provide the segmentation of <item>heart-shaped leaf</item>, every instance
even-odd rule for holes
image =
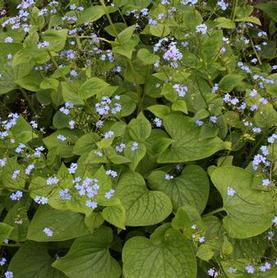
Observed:
[[[194,165],[189,165],[183,169],[181,175],[168,180],[165,178],[167,173],[160,170],[156,170],[152,172],[148,178],[148,180],[152,189],[161,191],[167,194],[171,199],[175,211],[176,210],[186,204],[191,205],[198,209],[201,214],[206,205],[208,199],[209,191],[209,182],[208,177],[206,173],[200,166]]]
[[[77,277],[82,278],[118,278],[121,274],[121,270],[119,265],[117,261],[110,255],[109,248],[112,242],[113,238],[112,230],[107,227],[103,226],[98,229],[92,234],[85,236],[79,238],[75,240],[66,256],[63,257],[54,262],[53,266],[58,269],[64,272],[69,278],[73,278]]]
[[[143,178],[140,174],[132,172],[127,172],[121,177],[118,185],[116,189],[117,195],[121,201],[126,211],[127,216],[126,225],[129,226],[142,226],[153,225],[158,223],[162,221],[171,213],[172,209],[172,205],[170,200],[168,196],[162,192],[158,191],[149,191],[146,186]]]
[[[176,163],[192,161],[202,159],[210,156],[216,152],[225,148],[224,143],[220,138],[216,137],[203,138],[201,135],[201,129],[196,125],[192,119],[181,114],[176,112],[177,113],[172,113],[164,117],[163,121],[165,129],[173,140],[171,146],[159,155],[158,160],[159,163]]]
[[[28,241],[20,248],[12,259],[9,266],[9,270],[13,272],[15,277],[28,278],[32,277],[37,278],[65,278],[66,276],[61,272],[53,268],[51,265],[54,259],[50,257],[47,250],[46,245],[42,244],[38,244],[30,241]]]
[[[172,278],[177,278],[181,277],[186,278],[192,278],[196,277],[196,261],[193,249],[190,241],[184,239],[180,232],[173,229],[167,223],[155,230],[155,231],[151,236],[150,240],[141,236],[134,237],[127,241],[123,249],[123,267],[124,277],[129,278],[153,277]]]
[[[269,191],[265,191],[255,190],[253,184],[255,183],[254,176],[252,173],[244,169],[237,167],[221,167],[213,170],[211,177],[213,183],[220,193],[223,199],[224,208],[228,215],[223,219],[224,227],[230,236],[236,238],[246,238],[255,236],[267,230],[272,225],[272,221],[274,214],[272,193]]]

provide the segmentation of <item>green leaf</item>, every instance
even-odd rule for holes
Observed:
[[[47,206],[43,206],[38,208],[29,226],[27,238],[34,241],[38,241],[42,242],[46,241],[58,241],[71,239],[87,234],[88,230],[84,223],[84,217],[80,214],[67,211],[62,211],[51,208]],[[53,235],[50,237],[46,235],[43,231],[46,227],[51,229],[53,231]]]
[[[62,271],[70,278],[77,278],[75,277],[84,278],[118,278],[121,274],[121,270],[119,265],[117,261],[110,255],[109,248],[112,242],[113,238],[113,234],[111,228],[103,226],[98,229],[92,234],[85,236],[79,238],[75,240],[66,256],[59,259],[54,262],[53,267],[54,267]]]
[[[128,130],[130,135],[132,139],[139,142],[143,142],[150,136],[151,132],[151,125],[150,123],[145,116],[141,113],[140,113],[136,119],[132,119],[128,125]]]
[[[153,105],[147,108],[147,110],[148,110],[156,116],[160,118],[162,118],[168,114],[170,113],[170,108],[168,106],[164,105],[163,105],[155,104],[157,105]]]
[[[93,22],[101,18],[105,13],[105,11],[103,7],[99,5],[94,5],[84,10],[81,14],[78,20],[78,23],[81,24],[85,23],[86,22]]]
[[[76,130],[77,131],[65,129],[61,129],[56,131],[50,135],[44,138],[43,141],[46,146],[49,150],[55,149],[57,154],[63,157],[72,157],[73,155],[72,151],[73,149],[74,144],[80,136],[80,132]],[[65,141],[61,141],[56,137],[60,135],[63,135],[66,139]]]
[[[193,206],[186,204],[184,206],[179,208],[173,219],[171,224],[173,228],[177,230],[181,230],[184,236],[188,239],[192,239],[192,237],[195,232],[196,231],[192,229],[193,224],[197,226],[198,231],[204,232],[205,228],[205,226],[201,218],[199,211]]]
[[[43,41],[47,41],[49,44],[50,45],[46,48],[50,51],[55,51],[57,52],[63,49],[65,45],[67,37],[68,30],[66,29],[56,30],[50,29],[52,30],[48,30],[41,35]]]
[[[245,77],[239,74],[227,74],[220,80],[219,84],[219,88],[226,92],[228,92],[232,91],[235,87],[240,86],[242,81],[244,78]]]
[[[169,180],[165,179],[166,172],[159,170],[155,170],[149,175],[148,179],[151,189],[161,191],[167,194],[171,199],[175,211],[176,210],[186,204],[196,207],[200,213],[204,210],[208,199],[209,191],[209,182],[208,177],[206,173],[200,166],[194,165],[189,165],[185,167],[180,175]]]
[[[252,16],[247,16],[249,17],[244,17],[235,19],[236,22],[250,22],[255,24],[261,26],[261,23],[259,18]]]
[[[26,76],[20,78],[16,80],[15,81],[16,84],[25,89],[29,91],[35,92],[39,90],[40,88],[40,84],[42,80],[42,79],[39,73],[37,72],[32,71],[31,73]]]
[[[116,41],[120,43],[120,44],[124,44],[128,42],[131,39],[136,28],[136,25],[133,25],[128,27],[118,34]]]
[[[148,49],[143,48],[139,50],[137,54],[138,59],[141,60],[144,65],[149,65],[154,64],[158,59],[159,61],[159,56],[156,55],[151,53]]]
[[[135,48],[139,42],[139,39],[136,37],[134,37],[130,39],[122,44],[114,43],[112,50],[113,50],[113,53],[119,54],[128,58],[129,59],[133,58],[132,57],[132,54],[135,49]],[[130,66],[132,67],[131,63]]]
[[[186,114],[188,113],[187,105],[185,100],[177,100],[172,104],[171,109],[172,107],[172,111],[178,111],[182,112]]]
[[[9,238],[9,236],[11,233],[13,229],[13,227],[5,223],[0,223],[0,245],[2,245],[3,241]]]
[[[81,155],[89,152],[92,150],[97,149],[97,147],[96,142],[100,139],[98,135],[95,133],[87,133],[79,138],[76,142],[73,149],[73,153],[77,155]]]
[[[17,86],[14,81],[14,73],[12,69],[8,66],[4,64],[5,65],[0,65],[1,76],[0,79],[0,95],[2,95],[14,90],[18,87]],[[0,50],[1,48],[1,43],[0,45]],[[2,55],[2,52],[1,53]]]
[[[180,232],[174,230],[168,225],[163,225],[156,229],[149,239],[141,236],[137,236],[130,239],[125,243],[123,250],[123,267],[124,277],[129,278],[143,278],[150,277],[173,278],[177,278],[181,277],[186,278],[196,278],[196,260],[191,242],[183,238]]]
[[[108,83],[101,79],[96,77],[92,77],[84,83],[83,84],[80,88],[80,97],[85,100],[100,93],[104,90],[110,89],[110,85]],[[107,94],[108,96],[108,93]]]
[[[13,137],[16,141],[16,143],[27,143],[33,139],[38,137],[33,131],[33,130],[30,124],[21,116],[17,119],[17,120],[15,125],[10,129],[11,135],[12,133],[12,139]]]
[[[113,225],[121,229],[125,229],[126,216],[126,212],[124,208],[119,199],[116,199],[115,203],[111,206],[109,206],[103,209],[102,214],[103,218],[108,222]]]
[[[125,157],[131,161],[129,164],[130,169],[134,171],[137,167],[139,163],[144,157],[146,154],[146,148],[145,144],[141,143],[133,142],[129,142],[126,147],[124,151],[124,155],[127,156]],[[136,149],[133,150],[133,144],[138,144],[136,148]]]
[[[11,208],[9,210],[6,216],[5,217],[4,222],[12,226],[13,227],[13,231],[11,233],[8,238],[15,241],[25,241],[26,239],[29,222],[28,216],[27,213],[27,209],[26,205],[20,202],[18,202]]]
[[[256,7],[264,12],[275,22],[277,22],[277,3],[273,2],[269,2],[267,3],[260,3],[256,5]]]
[[[211,138],[202,138],[200,132],[201,134],[201,129],[196,125],[192,118],[186,117],[179,113],[172,113],[166,116],[165,116],[163,120],[165,129],[171,137],[173,141],[170,147],[160,154],[158,158],[158,163],[176,163],[192,161],[202,159],[210,156],[216,152],[225,148],[223,141],[217,137]]]
[[[196,256],[202,260],[207,261],[207,262],[214,256],[214,252],[210,245],[206,244],[203,244],[199,246],[197,250]]]
[[[255,183],[254,177],[252,173],[244,169],[237,167],[222,167],[214,169],[211,175],[211,179],[215,186],[222,196],[224,208],[228,215],[223,219],[224,227],[230,236],[234,238],[246,238],[255,236],[267,230],[272,224],[272,220],[274,215],[272,193],[264,191],[260,191],[253,189],[253,183]],[[228,196],[227,191],[229,186],[235,190],[234,196]]]
[[[9,270],[12,271],[15,277],[26,278],[31,278],[29,277],[38,278],[65,278],[66,276],[61,272],[53,268],[51,265],[54,260],[53,258],[49,256],[48,251],[46,245],[32,242],[28,241],[19,249],[13,257],[9,265]]]
[[[116,101],[121,105],[121,109],[120,112],[116,115],[119,115],[119,117],[124,117],[128,116],[134,112],[136,108],[136,103],[130,96],[126,95],[120,95],[120,100]]]
[[[118,185],[116,189],[116,195],[121,201],[126,211],[127,218],[126,223],[127,226],[142,226],[153,225],[161,222],[171,213],[172,209],[172,205],[169,197],[165,194],[161,192],[157,191],[151,191],[146,188],[145,182],[143,178],[140,174],[132,172],[127,172],[122,175],[119,181]]]
[[[80,106],[84,105],[84,101],[81,99],[79,90],[72,85],[74,84],[69,84],[65,82],[61,82],[61,88],[63,98],[65,102],[71,102],[75,105],[80,105]]]
[[[25,169],[21,165],[17,163],[17,158],[15,157],[11,157],[13,158],[9,158],[5,167],[3,167],[1,175],[1,183],[2,183],[4,187],[8,188],[9,190],[24,189],[27,176],[24,172]],[[12,176],[16,169],[20,171],[15,180]]]
[[[214,23],[215,21],[217,27],[221,28],[230,29],[234,29],[236,27],[235,22],[230,19],[223,17],[219,17],[214,20]]]
[[[269,129],[272,127],[276,126],[277,120],[277,112],[270,103],[265,105],[261,105],[256,113],[255,112],[254,118],[256,125],[264,129]]]

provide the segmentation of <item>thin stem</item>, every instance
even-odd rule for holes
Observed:
[[[116,38],[118,38],[118,34],[116,29],[109,14],[107,10],[107,8],[103,0],[100,0],[100,2],[104,9],[106,17],[107,17],[109,22],[112,27],[113,30],[116,36]]]
[[[34,115],[35,113],[36,115],[36,111],[30,99],[29,98],[29,97],[25,90],[19,87],[19,89],[27,102],[28,102],[29,107]]]
[[[232,20],[234,21],[236,14],[236,10],[238,2],[238,0],[234,0],[235,3],[234,4],[232,12]]]
[[[260,66],[261,64],[262,66],[262,63],[259,55],[257,51],[256,50],[255,46],[251,37],[249,36],[252,48],[258,60]]]
[[[219,208],[208,213],[202,216],[204,216],[205,217],[211,215],[213,215],[220,212],[224,211],[225,210],[222,206],[222,208]]]

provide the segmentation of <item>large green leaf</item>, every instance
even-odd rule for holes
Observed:
[[[92,234],[85,236],[79,238],[75,240],[66,256],[59,259],[54,262],[53,266],[58,269],[62,271],[70,278],[115,278],[120,277],[121,273],[120,267],[117,261],[110,256],[109,248],[112,242],[113,238],[112,230],[107,227],[103,226],[98,229]]]
[[[184,239],[180,232],[173,229],[167,224],[166,224],[155,230],[155,232],[151,235],[150,239],[140,236],[133,237],[125,243],[123,250],[123,267],[124,277],[129,278],[146,278],[150,277],[169,278],[192,278],[196,277],[196,261],[193,249],[190,241]]]
[[[159,170],[154,170],[148,178],[149,184],[150,182],[151,189],[155,190],[162,191],[168,195],[171,199],[175,211],[176,210],[183,205],[188,204],[193,206],[198,209],[201,214],[206,205],[208,199],[209,191],[209,181],[206,172],[200,167],[196,165],[189,165],[184,168],[180,176],[174,178],[169,180],[165,179],[166,172]]]
[[[162,221],[171,213],[172,209],[172,205],[170,200],[168,196],[162,192],[156,191],[149,191],[146,186],[143,178],[140,174],[132,172],[128,172],[123,174],[120,180],[116,189],[116,195],[121,201],[126,211],[127,216],[126,225],[129,226],[142,226],[153,225],[158,223]]]
[[[255,236],[267,230],[272,224],[274,213],[272,193],[269,191],[262,191],[253,189],[255,182],[254,175],[250,172],[244,169],[237,167],[221,167],[213,170],[211,174],[212,181],[222,196],[224,208],[228,215],[223,219],[224,227],[232,238],[246,238]],[[236,193],[228,195],[228,187],[233,189]]]
[[[42,242],[47,241],[57,241],[66,240],[78,237],[87,234],[88,230],[84,223],[84,217],[80,214],[67,211],[62,211],[51,208],[47,206],[41,206],[36,212],[29,226],[27,238],[34,241],[38,241]],[[47,236],[43,231],[46,227],[53,231],[53,236]]]
[[[173,141],[170,147],[160,154],[158,158],[158,163],[176,163],[192,161],[202,159],[210,156],[216,152],[225,148],[224,142],[220,139],[218,137],[204,138],[201,135],[201,129],[196,125],[192,119],[183,115],[179,113],[172,113],[166,116],[165,116],[163,120],[165,129],[171,137]]]
[[[49,256],[48,251],[45,245],[32,242],[28,241],[19,249],[12,259],[9,265],[9,270],[13,272],[15,277],[26,278],[62,278],[67,277],[63,273],[53,268],[51,265],[54,260],[53,258]]]

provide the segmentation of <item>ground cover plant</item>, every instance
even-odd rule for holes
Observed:
[[[7,278],[114,278],[121,277],[130,278],[263,277],[272,278],[277,276],[276,238],[277,217],[276,188],[277,166],[277,120],[276,103],[277,91],[276,38],[277,5],[275,1],[254,2],[243,0],[132,0],[96,1],[90,0],[54,1],[13,0],[0,2],[0,241],[0,276]]]

